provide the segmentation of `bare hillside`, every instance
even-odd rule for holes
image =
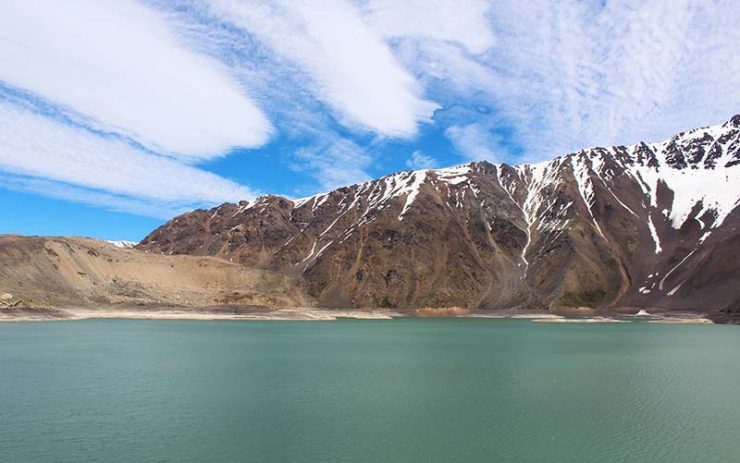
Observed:
[[[170,256],[117,247],[107,242],[83,238],[25,237],[6,235],[0,237],[0,307],[57,307],[111,305],[137,305],[193,307],[232,305],[278,307],[305,307],[314,305],[293,278],[269,271],[250,268],[215,257]]]

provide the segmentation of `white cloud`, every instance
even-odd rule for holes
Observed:
[[[459,43],[472,53],[481,53],[489,49],[496,41],[486,15],[490,3],[478,0],[460,1],[438,0],[370,0],[362,5],[366,21],[383,36],[388,38],[401,37],[413,37]]]
[[[585,147],[661,139],[681,130],[723,121],[740,108],[740,30],[735,26],[740,20],[740,12],[735,1],[697,2],[685,1],[624,3],[541,0],[532,2],[506,1],[497,3],[490,14],[497,41],[483,62],[494,77],[495,85],[483,88],[502,119],[515,129],[515,138],[529,156],[547,158]]]
[[[86,129],[66,124],[15,106],[0,102],[0,170],[19,176],[14,182],[15,187],[121,209],[127,206],[134,212],[145,213],[153,211],[173,210],[251,198],[254,193],[247,188],[208,172],[178,162],[174,160],[137,149],[122,140],[93,133]],[[6,175],[3,186],[13,186]],[[55,186],[46,191],[38,185]]]
[[[484,160],[497,163],[498,159],[494,152],[500,142],[500,140],[492,134],[482,125],[473,123],[465,126],[459,126],[455,125],[451,126],[445,131],[445,135],[450,139],[457,151],[471,161],[480,161]]]
[[[0,184],[6,189],[36,194],[59,199],[105,208],[113,211],[130,213],[142,216],[164,219],[169,219],[174,216],[191,210],[193,206],[162,203],[161,202],[121,195],[117,195],[101,191],[49,180],[18,175],[11,175],[0,173]]]
[[[338,138],[327,137],[322,143],[298,150],[292,166],[297,170],[306,171],[318,181],[322,190],[329,191],[341,187],[370,180],[370,176],[365,172],[372,160],[370,156],[352,142]]]
[[[396,54],[405,65],[416,70],[420,80],[426,87],[431,89],[436,98],[443,102],[450,104],[466,103],[472,100],[479,99],[481,94],[486,95],[492,95],[505,86],[505,81],[481,58],[477,58],[470,55],[457,45],[448,42],[428,40],[404,40],[396,48]]]
[[[473,123],[481,130],[512,132],[509,140],[498,139],[500,152],[530,160],[548,158],[584,147],[660,139],[684,129],[723,121],[740,108],[740,29],[734,26],[740,21],[740,10],[734,0],[708,2],[681,1],[669,2],[593,2],[553,0],[478,2],[366,0],[362,2],[367,22],[384,37],[393,39],[395,57],[415,74],[429,96],[446,108],[471,108],[466,117],[446,122],[461,127]],[[474,114],[476,104],[492,108],[489,114]],[[489,157],[483,145],[473,158]],[[450,134],[460,133],[460,129],[451,128]],[[470,153],[472,145],[461,150]]]
[[[328,0],[320,2],[299,1],[258,1],[234,2],[227,0],[212,0],[210,4],[213,12],[223,19],[245,30],[264,43],[280,56],[296,64],[308,79],[308,89],[331,107],[344,125],[354,128],[358,126],[389,136],[409,137],[416,134],[418,121],[428,121],[437,105],[421,97],[422,90],[412,75],[400,65],[383,39],[364,23],[359,11],[353,4],[340,0]]]
[[[435,159],[419,150],[415,150],[412,154],[410,158],[406,160],[406,165],[410,168],[414,170],[420,170],[431,169],[437,167],[438,163]]]
[[[154,150],[193,159],[222,155],[230,148],[236,146],[254,147],[263,144],[270,135],[271,125],[261,111],[236,83],[224,66],[214,60],[187,50],[171,30],[166,17],[132,0],[70,0],[63,2],[45,1],[5,0],[0,17],[0,80],[31,92],[89,118],[101,129],[125,134]]]
[[[273,153],[325,189],[365,180],[388,136],[413,137],[424,122],[433,136],[443,131],[459,154],[471,160],[529,161],[547,158],[583,147],[660,139],[683,129],[723,121],[740,108],[740,11],[733,0],[624,3],[568,0],[499,1],[391,0],[186,0],[102,1],[32,2],[6,0],[0,22],[0,170],[13,173],[1,180],[9,187],[158,216],[191,205],[239,199],[252,194],[247,188],[185,164],[225,154],[232,145],[258,147],[279,129]],[[415,168],[434,164],[420,151],[404,162]],[[72,117],[87,129],[50,115],[46,108]],[[101,132],[125,135],[132,144]],[[36,113],[19,109],[19,104],[35,108]],[[13,97],[17,88],[30,93]],[[133,147],[139,142],[153,153]],[[452,160],[439,154],[440,163]]]

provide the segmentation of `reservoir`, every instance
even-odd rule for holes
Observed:
[[[4,462],[468,462],[594,462],[736,462],[740,451],[740,326],[633,323],[595,324],[537,323],[527,320],[464,319],[408,319],[389,320],[291,321],[195,321],[97,320],[0,324],[0,460]]]

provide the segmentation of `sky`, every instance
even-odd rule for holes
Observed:
[[[737,0],[698,1],[442,0],[243,0],[2,0],[0,14],[0,233],[87,236],[138,241],[160,224],[185,211],[272,194],[299,198],[407,169],[427,169],[483,160],[513,164],[542,161],[583,148],[660,140],[686,129],[721,123],[740,111],[740,16]]]

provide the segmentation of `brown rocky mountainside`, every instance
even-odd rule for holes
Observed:
[[[220,256],[248,266],[271,270],[303,280],[322,306],[337,307],[385,307],[400,308],[460,306],[479,310],[517,308],[561,311],[580,306],[603,308],[633,306],[721,313],[737,311],[740,306],[740,139],[740,115],[723,124],[682,133],[662,142],[582,150],[540,164],[513,166],[481,162],[447,169],[407,171],[297,201],[275,196],[262,196],[253,203],[225,204],[210,210],[197,210],[175,218],[146,237],[137,248],[155,253]]]
[[[13,306],[50,307],[124,305],[198,307],[236,304],[250,306],[306,307],[312,305],[312,301],[292,278],[269,271],[252,269],[213,257],[165,256],[129,249],[123,249],[102,241],[82,238],[49,238],[0,235],[0,308]]]

